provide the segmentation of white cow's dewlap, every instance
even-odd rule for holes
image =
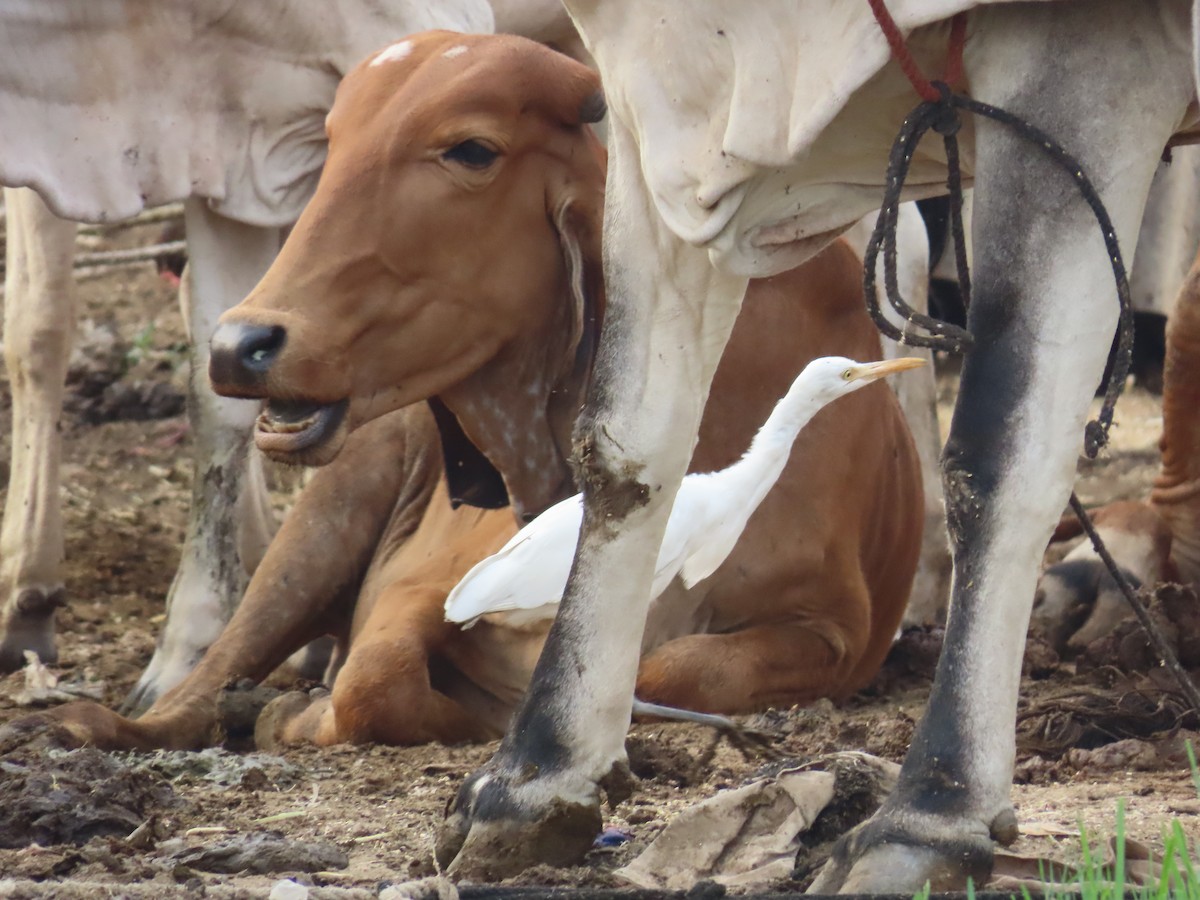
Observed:
[[[407,57],[411,52],[413,48],[413,43],[409,40],[403,40],[393,44],[381,51],[369,65],[373,67],[391,61],[398,61]]]

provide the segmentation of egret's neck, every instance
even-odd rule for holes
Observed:
[[[749,448],[739,461],[711,477],[727,483],[734,496],[744,498],[751,512],[759,505],[778,479],[786,465],[794,442],[799,433],[824,405],[827,401],[812,396],[811,386],[807,387],[801,377],[777,404],[764,424],[755,435]]]

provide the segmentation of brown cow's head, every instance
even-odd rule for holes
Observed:
[[[349,431],[383,413],[429,398],[442,429],[453,496],[481,505],[503,505],[505,488],[518,512],[531,515],[573,490],[568,465],[570,430],[588,379],[603,304],[600,247],[604,153],[585,125],[604,114],[597,77],[589,69],[524,38],[429,32],[392,45],[361,64],[342,82],[327,121],[330,153],[316,191],[274,264],[247,299],[224,315],[212,341],[211,379],[218,394],[266,399],[254,436],[260,449],[275,459],[319,465],[334,459]]]

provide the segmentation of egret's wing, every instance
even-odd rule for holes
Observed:
[[[711,575],[721,566],[733,551],[744,530],[748,520],[740,516],[732,516],[725,521],[716,523],[703,535],[693,542],[679,572],[685,587],[690,588]]]
[[[696,546],[704,543],[709,532],[721,524],[715,516],[721,505],[711,493],[719,484],[707,474],[693,474],[685,477],[677,494],[667,525],[657,559],[651,597],[655,599],[665,590],[675,576],[683,574]],[[684,582],[689,589],[698,579],[690,583]]]
[[[664,554],[671,553],[670,565],[674,567],[672,577],[677,573],[688,590],[715,572],[732,552],[744,529],[753,509],[746,509],[746,499],[725,479],[716,474],[689,475],[682,485],[668,525],[668,535],[671,539],[671,547],[664,539],[664,552],[660,556],[660,564],[665,562]]]
[[[532,610],[547,606],[546,617],[553,617],[555,605],[561,600],[576,548],[582,517],[581,498],[577,495],[555,505],[522,529],[496,553],[476,564],[450,593],[445,604],[446,621],[468,623],[485,614],[519,609]]]

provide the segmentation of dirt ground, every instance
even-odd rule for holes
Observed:
[[[432,836],[459,781],[493,751],[491,746],[293,748],[280,756],[248,756],[221,750],[112,758],[89,750],[37,761],[45,782],[28,780],[28,757],[0,758],[0,820],[28,815],[50,834],[79,842],[0,848],[0,878],[45,880],[45,896],[174,896],[180,893],[262,897],[283,874],[219,873],[227,848],[251,844],[252,855],[225,868],[267,867],[271,834],[281,836],[309,860],[288,865],[316,870],[295,876],[301,883],[363,889],[433,874]],[[119,703],[149,659],[184,531],[190,469],[180,404],[186,377],[184,338],[173,292],[146,264],[81,281],[81,336],[63,428],[68,607],[59,614],[61,680],[87,683],[108,704]],[[1161,673],[1129,674],[1101,659],[1063,662],[1040,641],[1032,641],[1026,661],[1015,800],[1023,832],[1016,852],[1069,860],[1077,854],[1080,824],[1097,843],[1111,835],[1118,802],[1124,802],[1128,835],[1153,849],[1162,845],[1164,827],[1175,817],[1195,839],[1199,806],[1182,747],[1196,723],[1183,717],[1179,700]],[[740,785],[768,761],[744,756],[703,728],[640,724],[630,734],[631,755],[641,780],[632,799],[606,812],[606,825],[630,836],[623,845],[595,850],[585,866],[567,870],[534,870],[517,879],[519,884],[621,886],[610,872],[640,852],[679,810],[724,788]],[[768,712],[749,721],[776,734],[776,749],[785,757],[803,761],[838,749],[859,749],[899,762],[925,702],[939,634],[917,632],[902,641],[875,685],[845,704]],[[1141,496],[1154,476],[1160,414],[1157,399],[1135,387],[1120,406],[1114,448],[1102,461],[1081,465],[1080,494],[1086,503]],[[17,703],[25,678],[18,673],[0,680],[0,723],[31,711]],[[150,242],[156,229],[147,227],[106,237],[104,247]],[[31,896],[28,882],[0,882],[0,895]],[[948,412],[954,377],[943,377]],[[148,404],[157,418],[133,421]],[[43,804],[30,812],[20,805],[32,798]],[[0,458],[8,459],[6,428]],[[0,403],[10,406],[5,382]],[[105,813],[110,800],[123,808]]]

